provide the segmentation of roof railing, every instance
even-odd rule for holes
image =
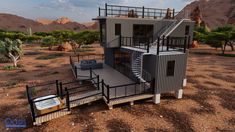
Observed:
[[[174,19],[176,14],[175,9],[169,9],[171,8],[165,9],[151,8],[147,8],[143,6],[144,7],[129,6],[111,5],[109,5],[106,3],[104,8],[99,8],[98,7],[99,17],[109,17],[107,16],[114,17],[122,17],[139,18],[145,18],[162,19]]]

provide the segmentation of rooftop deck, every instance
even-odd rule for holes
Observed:
[[[99,14],[98,18],[113,17],[118,17],[135,18],[142,18],[159,19],[174,19],[178,12],[175,12],[175,9],[165,9],[151,8],[141,7],[127,6],[111,5],[105,4],[105,6],[104,8],[100,8],[99,6]]]

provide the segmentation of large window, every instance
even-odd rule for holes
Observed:
[[[174,76],[175,66],[175,60],[170,60],[172,61],[168,61],[167,64],[167,70],[166,73],[167,71],[167,76]]]
[[[153,25],[149,25],[139,24],[134,24],[133,27],[133,37],[152,37],[153,35]]]
[[[115,35],[121,35],[121,24],[115,24]]]

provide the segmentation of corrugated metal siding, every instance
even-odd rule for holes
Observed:
[[[155,88],[155,92],[158,93],[162,93],[177,90],[181,88],[182,88],[183,82],[184,77],[185,77],[187,61],[187,52],[186,54],[168,55],[163,55],[157,56],[156,63],[156,72],[155,79],[156,77]],[[166,71],[167,73],[167,62],[173,60],[175,60],[175,65],[174,76],[169,76],[168,78]]]

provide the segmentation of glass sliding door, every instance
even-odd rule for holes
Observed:
[[[151,25],[139,24],[134,24],[133,27],[133,41],[134,45],[144,45],[149,43],[153,41],[153,27],[155,26]]]

